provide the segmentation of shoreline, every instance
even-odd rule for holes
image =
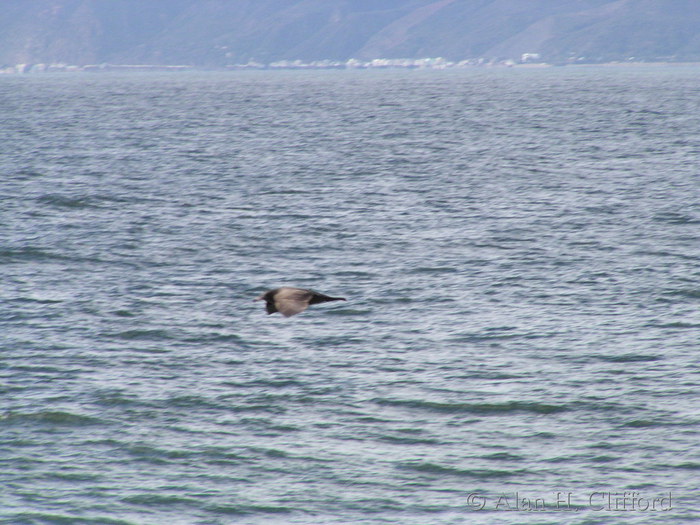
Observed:
[[[569,68],[581,69],[594,68],[655,68],[668,67],[672,68],[691,67],[700,67],[700,62],[617,62],[554,64],[542,62],[518,63],[507,61],[496,63],[455,63],[446,61],[419,65],[410,64],[404,65],[399,64],[375,65],[369,62],[361,65],[334,64],[330,65],[299,64],[282,66],[266,64],[240,65],[231,65],[215,67],[187,65],[133,64],[72,65],[60,64],[45,65],[41,64],[20,64],[13,66],[0,67],[0,76],[20,76],[62,73],[101,73],[124,72],[208,72],[273,71],[350,71],[365,70],[369,71],[388,70],[432,71],[512,69],[536,69]],[[442,59],[420,59],[428,61],[433,61]]]

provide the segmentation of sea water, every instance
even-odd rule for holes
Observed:
[[[700,520],[700,310],[700,67],[506,69],[450,71],[381,71],[50,74],[0,77],[0,517],[7,523],[186,524],[275,523],[460,524],[679,523]],[[316,305],[290,319],[267,315],[255,296],[278,285],[305,286],[349,301]]]

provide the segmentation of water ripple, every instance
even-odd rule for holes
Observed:
[[[10,523],[289,523],[444,524],[467,523],[677,523],[692,520],[698,468],[698,373],[700,245],[697,205],[697,66],[621,68],[479,69],[460,71],[215,72],[178,74],[0,75],[2,111],[0,282],[0,448],[2,452],[0,521]],[[254,299],[263,289],[288,284],[346,296],[347,304],[319,304],[290,319],[268,314]],[[673,493],[671,512],[599,512],[585,505],[591,493],[631,493],[650,500]],[[493,507],[499,496],[517,493],[533,499],[571,493],[574,512],[503,512]],[[490,498],[482,512],[469,503],[470,493]]]

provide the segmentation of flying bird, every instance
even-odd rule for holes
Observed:
[[[324,302],[341,300],[344,301],[347,299],[340,297],[331,297],[311,290],[291,287],[282,287],[265,292],[254,300],[266,300],[266,313],[271,314],[278,312],[287,318],[300,313],[305,310],[310,305]]]

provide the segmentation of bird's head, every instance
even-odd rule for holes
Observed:
[[[254,300],[254,301],[267,300],[265,301],[271,300],[275,290],[270,290],[263,293],[255,299]]]

